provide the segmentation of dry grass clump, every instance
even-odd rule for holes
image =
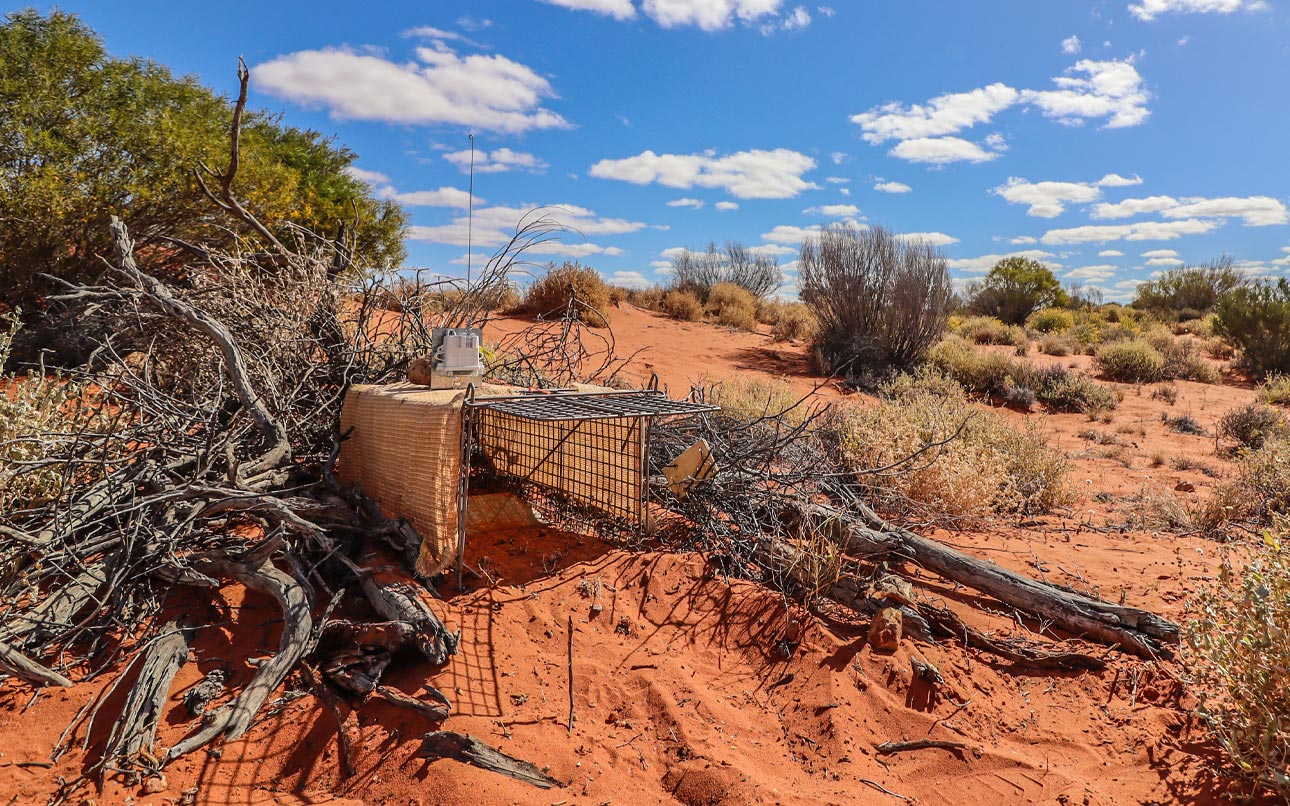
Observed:
[[[639,308],[659,312],[664,311],[664,299],[667,292],[659,286],[651,286],[641,289],[629,289],[627,295],[627,302]]]
[[[1230,552],[1224,555],[1216,584],[1203,589],[1189,602],[1184,659],[1187,680],[1198,700],[1197,710],[1238,774],[1290,800],[1290,685],[1286,685],[1290,666],[1290,545],[1286,538],[1290,522],[1280,516],[1245,561],[1238,562]]]
[[[1266,405],[1252,403],[1227,413],[1220,420],[1218,429],[1219,435],[1235,443],[1240,448],[1257,450],[1262,447],[1269,439],[1290,434],[1290,425],[1279,411]]]
[[[993,345],[1022,346],[1028,344],[1028,337],[1023,327],[1006,324],[996,317],[976,316],[963,319],[954,332],[959,336],[975,344]]]
[[[928,357],[928,363],[961,384],[968,391],[1000,398],[1015,405],[1022,404],[1026,397],[1021,388],[1031,391],[1035,399],[1054,410],[1079,412],[1093,416],[1114,410],[1121,400],[1117,391],[1096,382],[1084,375],[1059,366],[1040,368],[1030,362],[996,352],[979,350],[960,337],[950,336],[933,348]]]
[[[757,311],[757,298],[750,292],[741,286],[728,282],[713,284],[707,293],[706,308],[716,323],[720,325],[755,332],[758,324]]]
[[[1031,313],[1026,322],[1027,327],[1037,332],[1044,333],[1064,332],[1074,326],[1074,315],[1066,309],[1049,307]]]
[[[812,341],[818,333],[818,321],[809,307],[801,303],[791,303],[786,305],[779,311],[778,316],[772,327],[772,337],[774,341]]]
[[[1258,388],[1259,399],[1267,403],[1285,406],[1290,406],[1290,376],[1276,374],[1268,377]]]
[[[661,302],[661,308],[673,318],[683,321],[702,321],[704,313],[704,307],[700,300],[691,292],[674,290],[666,293]]]
[[[1269,523],[1276,516],[1290,516],[1290,436],[1278,435],[1266,440],[1259,449],[1243,451],[1238,458],[1237,477],[1231,483],[1234,488],[1233,499],[1240,502],[1240,509],[1236,515],[1255,519],[1262,523]]]
[[[566,262],[560,266],[550,265],[545,274],[528,287],[521,312],[540,315],[559,313],[568,305],[570,299],[575,295],[578,300],[599,312],[599,316],[588,316],[587,323],[593,326],[607,326],[610,301],[610,289],[597,270],[574,262]]]
[[[884,389],[890,400],[848,409],[841,418],[840,435],[844,459],[887,509],[924,516],[966,518],[990,514],[1026,514],[1046,512],[1071,500],[1066,483],[1067,459],[1047,445],[1047,438],[1033,423],[1022,429],[1011,428],[998,414],[969,408],[965,390],[951,379],[928,369],[917,374],[896,376]],[[888,467],[925,448],[924,452],[895,467]],[[957,437],[942,445],[926,448],[957,433]],[[888,470],[868,474],[879,467]]]
[[[1041,353],[1053,356],[1067,356],[1077,351],[1077,344],[1068,336],[1058,333],[1047,333],[1039,342],[1039,349]]]
[[[765,417],[778,418],[785,426],[794,427],[802,424],[811,413],[812,405],[810,398],[805,399],[788,381],[750,378],[741,380],[724,381],[711,387],[708,393],[710,402],[722,407],[722,412],[738,419],[752,421]]]
[[[1095,354],[1095,364],[1101,373],[1110,380],[1129,383],[1149,383],[1164,379],[1165,359],[1148,341],[1137,339],[1110,343],[1098,349]]]

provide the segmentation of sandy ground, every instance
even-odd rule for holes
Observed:
[[[1242,794],[1212,775],[1213,754],[1193,720],[1173,663],[1149,664],[1094,647],[1111,661],[1105,673],[1075,675],[1015,670],[954,645],[924,646],[908,640],[891,656],[873,652],[863,627],[839,611],[807,616],[788,607],[781,596],[747,582],[726,580],[698,555],[628,551],[596,539],[536,528],[472,537],[468,561],[493,569],[497,582],[446,598],[443,620],[463,633],[460,653],[442,670],[401,655],[388,679],[410,694],[431,682],[456,705],[444,728],[466,732],[546,769],[565,787],[544,791],[451,761],[417,759],[420,735],[433,727],[389,706],[369,703],[348,718],[359,746],[356,778],[340,781],[335,718],[310,696],[293,696],[301,681],[289,680],[280,703],[243,738],[212,754],[199,752],[168,767],[166,790],[151,795],[110,778],[102,792],[87,784],[68,799],[71,804],[686,804],[1147,804],[1228,803]],[[1183,436],[1162,427],[1161,412],[1192,414],[1211,432],[1221,414],[1254,398],[1249,386],[1181,383],[1173,406],[1131,386],[1109,424],[1079,415],[1007,412],[1012,419],[1037,418],[1071,459],[1080,501],[1068,510],[1022,523],[931,535],[1009,568],[1185,620],[1185,598],[1213,575],[1219,545],[1200,537],[1108,528],[1125,521],[1126,498],[1147,488],[1188,501],[1203,498],[1231,467],[1208,437]],[[112,687],[121,665],[95,680],[37,694],[20,681],[0,685],[0,804],[38,803],[83,772],[84,745],[102,743],[106,724],[73,732],[70,750],[49,767],[50,753],[77,712]],[[621,353],[643,348],[638,377],[655,371],[675,395],[701,377],[784,376],[804,390],[813,386],[803,347],[771,343],[768,336],[675,322],[626,307],[615,312],[614,328]],[[270,603],[234,584],[222,589],[218,603],[194,605],[177,592],[171,608],[212,625],[201,630],[162,723],[159,746],[169,746],[191,728],[178,697],[218,665],[240,686],[255,671],[247,660],[272,653],[280,628]],[[977,626],[1007,632],[1024,628],[1007,613],[974,609],[971,593],[930,577],[920,584]],[[884,741],[921,737],[962,742],[962,751],[931,749],[882,757],[874,747]],[[949,684],[940,695],[912,676],[910,656],[936,663]],[[99,722],[104,724],[120,694],[107,697]],[[785,653],[783,642],[801,630],[801,645]],[[568,674],[569,623],[573,639],[573,681]],[[1173,492],[1179,481],[1194,484],[1195,492]],[[1086,365],[1088,358],[1038,359]],[[502,319],[499,332],[520,324]]]

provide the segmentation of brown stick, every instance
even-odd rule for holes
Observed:
[[[510,756],[471,736],[449,731],[438,731],[425,734],[419,757],[432,759],[449,758],[500,774],[545,789],[562,786],[559,781],[547,775],[532,763]]]
[[[954,741],[926,739],[908,741],[888,741],[876,746],[877,751],[884,756],[902,752],[926,749],[943,749],[958,752],[966,748],[966,744]]]
[[[162,635],[145,650],[137,680],[128,695],[121,714],[113,728],[103,756],[103,762],[129,769],[144,750],[150,754],[156,738],[156,730],[175,675],[188,659],[189,647],[185,634],[173,621],[162,629]]]
[[[567,727],[569,733],[572,733],[575,715],[574,692],[573,651],[573,626],[572,617],[569,615],[567,628],[568,634],[568,691],[569,707]]]
[[[68,678],[34,661],[15,650],[4,642],[0,642],[0,669],[6,672],[36,685],[56,685],[64,687],[70,687],[74,684]]]

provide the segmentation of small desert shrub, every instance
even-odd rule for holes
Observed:
[[[802,303],[793,303],[785,306],[779,311],[778,316],[772,327],[772,336],[775,341],[810,341],[814,339],[818,328],[818,324],[811,310]]]
[[[1132,383],[1142,383],[1158,381],[1164,377],[1165,360],[1159,352],[1143,339],[1111,343],[1102,347],[1095,353],[1095,365],[1109,380]]]
[[[1076,346],[1070,337],[1057,333],[1047,333],[1039,342],[1039,349],[1041,353],[1054,356],[1066,356],[1076,352]]]
[[[1178,396],[1178,390],[1177,386],[1173,384],[1159,386],[1152,390],[1150,397],[1154,400],[1160,400],[1171,406],[1177,402]]]
[[[663,302],[666,292],[658,286],[651,286],[643,289],[629,289],[626,301],[639,308],[654,311],[664,311]]]
[[[970,342],[959,336],[949,336],[932,348],[927,358],[929,364],[957,382],[970,392],[995,396],[1002,394],[1009,384],[1010,377],[1015,380],[1018,362],[1013,358],[999,352],[978,350]]]
[[[1202,348],[1209,357],[1218,360],[1229,360],[1233,358],[1235,354],[1235,350],[1232,345],[1220,337],[1212,337],[1205,340],[1202,344]]]
[[[764,324],[773,326],[778,322],[788,308],[798,303],[794,303],[772,298],[756,300],[756,313],[758,322]]]
[[[1238,461],[1237,476],[1231,483],[1235,491],[1232,498],[1240,502],[1240,515],[1254,518],[1263,523],[1269,523],[1275,515],[1290,515],[1290,437],[1278,435],[1264,441],[1260,448],[1241,452]]]
[[[1038,378],[1034,381],[1037,398],[1052,410],[1077,412],[1093,417],[1106,415],[1117,408],[1122,398],[1118,390],[1097,382],[1085,375],[1056,365],[1040,370]]]
[[[629,290],[623,287],[610,285],[609,288],[609,301],[612,306],[617,307],[621,307],[622,303],[628,300]]]
[[[1060,308],[1044,308],[1033,313],[1027,318],[1026,325],[1031,329],[1043,333],[1063,332],[1074,326],[1074,316],[1070,311]]]
[[[1274,283],[1266,281],[1232,290],[1217,302],[1215,332],[1239,349],[1243,366],[1259,376],[1290,373],[1290,280],[1280,278]]]
[[[872,405],[851,407],[842,415],[841,440],[845,462],[858,473],[858,481],[871,487],[879,500],[890,509],[935,516],[972,517],[987,513],[1043,513],[1070,501],[1066,485],[1067,461],[1063,455],[1049,447],[1046,437],[1033,422],[1022,429],[1011,428],[998,414],[969,408],[964,391],[943,375],[924,369],[920,374],[896,376],[884,389],[891,400]],[[946,439],[963,424],[959,436],[903,465],[873,475],[864,471],[890,466],[933,442]]]
[[[1200,266],[1185,266],[1166,270],[1156,279],[1138,286],[1133,304],[1135,308],[1163,313],[1175,313],[1181,318],[1194,318],[1214,307],[1223,295],[1246,284],[1246,277],[1234,267],[1232,259],[1225,257]]]
[[[712,387],[709,393],[709,400],[722,408],[723,412],[743,420],[756,420],[765,417],[777,418],[790,427],[801,425],[812,412],[812,401],[806,398],[786,381],[753,378],[740,380],[724,381]]]
[[[529,286],[525,295],[523,312],[537,315],[558,314],[575,295],[578,301],[594,309],[599,315],[588,313],[584,308],[578,313],[589,325],[604,326],[608,324],[608,310],[610,302],[610,289],[599,273],[594,269],[575,262],[566,262],[559,266],[551,264],[545,274]]]
[[[757,253],[742,243],[729,241],[721,249],[711,242],[705,252],[683,250],[673,260],[673,283],[675,289],[690,291],[705,299],[713,287],[722,284],[735,284],[746,290],[756,299],[763,299],[774,293],[783,282],[783,273],[775,257]]]
[[[1260,399],[1267,403],[1285,406],[1290,406],[1290,376],[1282,375],[1271,375],[1259,387],[1258,394]]]
[[[1162,414],[1162,421],[1166,428],[1175,432],[1188,435],[1203,436],[1208,433],[1202,425],[1193,417],[1189,415],[1184,415],[1170,416],[1167,414]]]
[[[1290,687],[1287,683],[1290,655],[1290,522],[1278,517],[1273,528],[1264,534],[1262,544],[1251,547],[1247,561],[1238,562],[1230,551],[1224,555],[1216,585],[1202,589],[1189,604],[1184,659],[1187,680],[1198,701],[1198,711],[1236,772],[1290,800]]]
[[[695,295],[687,291],[669,291],[663,298],[661,305],[664,310],[673,318],[683,321],[701,321],[704,313],[704,306]]]
[[[1008,325],[994,317],[977,316],[963,320],[956,331],[958,335],[976,344],[1017,346],[1025,344],[1029,341],[1024,329],[1015,325]]]
[[[710,287],[705,306],[716,322],[721,325],[755,332],[757,328],[757,300],[751,293],[742,287],[733,283],[718,283]]]
[[[1038,400],[1053,410],[1072,411],[1093,415],[1111,411],[1119,405],[1120,397],[1116,391],[1079,374],[1059,366],[1051,366],[1040,369],[1030,362],[991,351],[978,350],[959,336],[949,336],[929,352],[928,363],[959,383],[970,392],[1007,399],[1010,390],[1019,387],[1030,389]]]
[[[1268,406],[1255,403],[1229,412],[1222,417],[1219,423],[1218,431],[1221,436],[1235,443],[1239,447],[1258,450],[1270,438],[1287,435],[1290,431],[1290,425],[1279,411]]]

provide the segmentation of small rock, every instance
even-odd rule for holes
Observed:
[[[900,611],[894,608],[883,608],[873,618],[869,627],[868,636],[868,641],[873,651],[888,652],[894,652],[899,646],[902,634],[903,617]]]
[[[143,783],[142,789],[144,794],[156,794],[167,790],[167,781],[164,774],[160,774],[147,778]]]
[[[419,385],[430,386],[432,382],[431,375],[431,365],[425,358],[416,358],[409,363],[407,372],[409,382]]]

